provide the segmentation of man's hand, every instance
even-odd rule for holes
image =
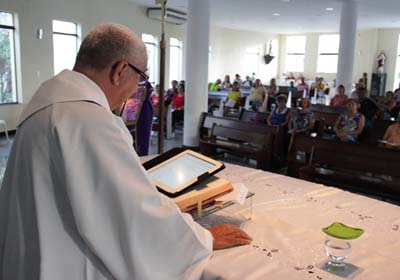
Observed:
[[[213,249],[215,250],[227,248],[240,245],[246,245],[251,243],[252,238],[239,228],[235,226],[227,224],[222,224],[217,226],[209,228],[209,231],[213,234],[214,240]]]

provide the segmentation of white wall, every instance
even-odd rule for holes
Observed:
[[[53,53],[52,30],[52,20],[56,19],[79,23],[82,28],[82,37],[97,24],[108,22],[114,22],[126,25],[133,29],[138,35],[145,33],[156,35],[160,40],[161,25],[159,21],[148,19],[146,15],[146,9],[124,0],[87,0],[83,1],[77,0],[37,0],[33,1],[19,0],[1,0],[0,10],[13,12],[17,14],[18,27],[17,31],[20,42],[21,75],[19,92],[21,104],[0,106],[0,119],[6,119],[10,129],[15,129],[20,114],[23,108],[29,101],[42,82],[53,76]],[[270,33],[247,32],[225,29],[211,26],[210,43],[212,50],[212,61],[210,69],[210,79],[222,78],[226,74],[234,75],[239,72],[243,77],[249,73],[243,73],[244,58],[246,47],[259,47],[263,56],[264,52],[264,45],[278,36]],[[166,87],[169,87],[169,38],[174,37],[183,41],[183,66],[182,73],[184,78],[185,71],[186,25],[179,25],[167,24],[166,33],[167,48],[166,53]],[[263,63],[260,55],[260,72],[256,75],[267,81],[266,72],[273,72],[276,76],[278,58],[268,66]],[[43,40],[36,39],[36,28],[43,28]]]
[[[37,0],[33,1],[19,0],[1,0],[0,6],[0,10],[17,13],[18,17],[19,27],[17,31],[20,39],[21,57],[21,62],[22,88],[20,92],[22,96],[22,104],[14,105],[6,105],[0,106],[0,119],[6,119],[10,129],[15,129],[20,114],[23,108],[29,101],[41,83],[53,76],[53,61],[52,20],[55,19],[69,21],[81,24],[83,37],[91,28],[100,23],[111,22],[121,23],[128,26],[134,30],[139,36],[142,33],[148,33],[160,37],[161,25],[159,21],[148,19],[146,15],[146,9],[130,3],[126,0],[87,0],[83,1],[77,0]],[[175,37],[181,40],[185,41],[185,25],[180,26],[167,24],[166,32],[167,34],[167,43],[169,43],[169,37]],[[36,39],[36,28],[43,28],[43,40]],[[168,73],[169,65],[169,55],[167,46],[167,58],[166,68]],[[170,80],[167,74],[166,81]]]
[[[255,75],[264,82],[269,81],[270,77],[269,73],[273,72],[272,76],[276,76],[278,68],[278,57],[275,57],[273,61],[270,64],[266,65],[263,60],[263,56],[265,53],[265,45],[271,40],[279,40],[279,35],[271,33],[266,33],[241,31],[211,26],[210,39],[212,52],[211,55],[211,62],[209,68],[209,80],[214,81],[218,78],[223,79],[226,74],[230,75],[232,81],[236,73],[239,73],[243,80],[247,74],[251,76],[252,73],[245,73],[245,60],[246,48],[260,48],[260,71]]]
[[[357,32],[354,68],[353,81],[357,82],[364,72],[368,73],[369,79],[368,89],[370,87],[371,75],[376,69],[376,57],[381,50],[385,51],[387,58],[385,67],[385,71],[388,75],[386,90],[392,89],[394,80],[394,75],[398,38],[400,31],[400,29],[372,29],[370,30],[361,30]],[[310,33],[298,35],[306,35],[306,40],[305,65],[304,74],[306,78],[311,79],[318,75],[330,80],[335,78],[337,74],[323,73],[317,73],[318,45],[318,40],[320,33]],[[286,35],[282,35],[280,42],[281,47],[280,53],[279,74],[283,73],[285,68],[285,47]]]
[[[376,62],[378,42],[378,32],[377,28],[372,30],[368,30],[362,31],[357,32],[356,47],[354,59],[353,78],[353,82],[358,82],[358,79],[361,78],[365,71],[368,75],[368,83],[367,88],[370,89],[371,81],[371,74],[376,71]]]

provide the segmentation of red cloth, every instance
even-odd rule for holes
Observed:
[[[331,104],[329,105],[334,106],[346,106],[347,101],[348,99],[347,95],[335,95],[331,100]]]
[[[159,94],[157,92],[153,92],[150,98],[151,98],[152,104],[154,106],[158,106],[159,102]]]
[[[173,109],[177,109],[183,107],[184,105],[184,95],[176,94],[173,96],[172,103],[172,107]]]

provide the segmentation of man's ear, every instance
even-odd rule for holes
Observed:
[[[119,86],[121,82],[122,73],[128,66],[127,62],[123,61],[119,61],[121,62],[117,62],[111,69],[110,74],[110,78],[111,84],[115,86]]]

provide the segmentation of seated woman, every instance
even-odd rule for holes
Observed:
[[[299,84],[302,80],[303,78],[304,80],[304,77],[302,73],[300,72],[299,72],[296,78],[296,80]]]
[[[260,79],[256,79],[254,83],[254,87],[251,88],[249,99],[252,110],[256,111],[260,108],[263,103],[267,93],[266,89],[262,84]]]
[[[334,129],[337,137],[342,141],[347,142],[358,142],[358,137],[362,132],[364,128],[365,124],[365,118],[362,114],[358,112],[358,106],[359,104],[357,100],[353,99],[348,99],[346,105],[347,109],[346,113],[340,115],[336,122]]]
[[[250,77],[251,76],[246,76],[244,81],[242,82],[242,86],[247,87],[251,87],[253,86],[253,82]]]
[[[286,80],[295,80],[295,76],[294,76],[293,72],[290,72],[287,76]]]
[[[159,85],[158,83],[155,87],[155,89],[151,94],[150,98],[153,106],[154,107],[158,106],[159,102]]]
[[[393,147],[400,148],[400,112],[397,119],[397,122],[389,126],[386,131],[384,135],[383,140],[388,142],[386,145],[386,147]]]
[[[267,121],[268,125],[276,125],[286,127],[289,123],[291,117],[290,108],[287,108],[286,105],[287,99],[285,95],[279,95],[277,98],[277,102],[278,106],[277,107],[273,112],[269,114]]]
[[[218,79],[213,83],[212,83],[210,87],[210,91],[220,91],[221,89],[221,81],[222,80]]]
[[[221,88],[222,86],[222,90],[223,89],[231,88],[232,86],[230,79],[230,76],[228,75],[226,75],[223,82],[222,83]]]
[[[180,84],[178,87],[178,93],[173,96],[172,101],[172,110],[173,108],[172,117],[172,122],[174,128],[175,126],[175,124],[179,121],[183,121],[184,111],[184,101],[185,89],[183,84]]]
[[[227,101],[225,104],[225,112],[226,112],[231,108],[232,108],[236,107],[239,103],[241,99],[242,95],[240,91],[240,83],[236,81],[237,82],[234,82],[232,87],[232,91],[228,93]]]
[[[397,116],[396,107],[396,101],[394,97],[394,93],[392,91],[388,91],[385,96],[383,100],[378,104],[379,110],[376,114],[376,117],[381,119],[388,120]]]
[[[306,93],[308,93],[309,87],[307,84],[306,82],[305,84],[305,78],[303,77],[301,77],[301,83],[300,81],[297,87],[297,91],[302,91],[306,90]]]
[[[268,97],[267,101],[268,101],[267,105],[267,109],[270,110],[273,103],[274,105],[276,101],[276,96],[278,92],[278,88],[276,84],[276,79],[272,78],[270,81],[269,87],[268,85],[267,87],[267,91]]]
[[[276,79],[272,78],[270,81],[270,83],[268,87],[268,93],[269,97],[274,98],[275,98],[276,93],[277,95],[277,90]]]
[[[316,85],[316,89],[318,93],[323,92],[321,93],[325,92],[326,88],[326,85],[323,78],[321,76],[318,80],[317,84]]]
[[[301,107],[294,114],[292,118],[292,121],[289,122],[289,132],[294,133],[301,133],[305,132],[308,133],[313,129],[315,121],[313,113],[310,110],[311,101],[307,98],[302,98],[301,101]]]
[[[348,96],[345,93],[345,89],[343,85],[340,85],[337,90],[337,94],[332,98],[330,102],[330,106],[335,106],[333,107],[342,106],[346,106],[347,100],[348,100]]]

